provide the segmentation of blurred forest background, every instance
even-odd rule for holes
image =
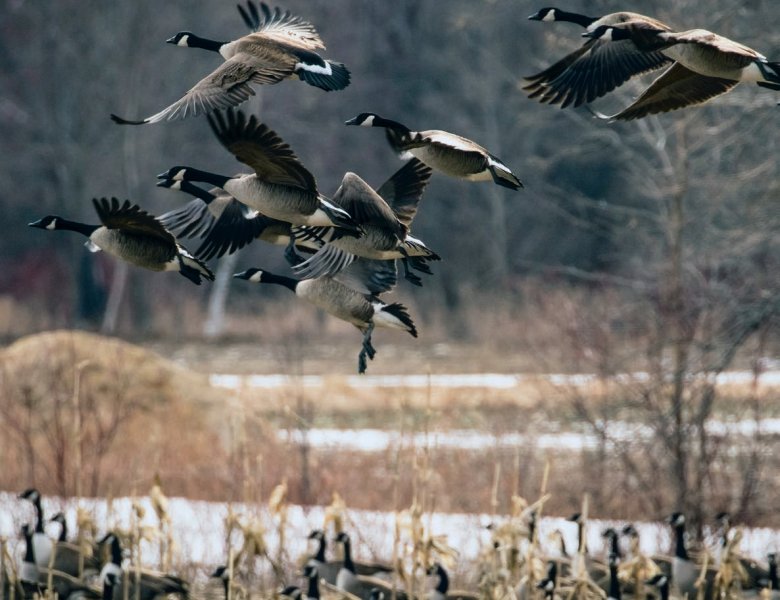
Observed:
[[[256,114],[289,143],[329,196],[349,169],[377,187],[401,166],[379,131],[344,127],[344,120],[369,110],[417,129],[442,128],[480,142],[510,166],[527,187],[520,192],[433,175],[412,230],[443,258],[419,289],[402,280],[392,296],[408,305],[421,333],[419,341],[383,333],[370,371],[399,370],[388,344],[422,354],[442,342],[465,344],[497,358],[463,362],[454,369],[576,371],[608,376],[640,369],[651,379],[613,393],[615,402],[593,406],[575,390],[568,396],[570,413],[608,439],[601,420],[626,410],[654,427],[654,453],[644,455],[676,482],[673,491],[655,489],[652,474],[636,482],[636,446],[611,457],[654,508],[672,503],[701,511],[702,486],[712,482],[722,447],[699,432],[718,407],[714,376],[733,367],[752,369],[758,377],[778,353],[777,325],[780,312],[779,95],[747,84],[705,106],[633,122],[610,124],[594,119],[587,110],[561,110],[529,100],[521,89],[523,76],[536,73],[582,43],[579,26],[527,21],[543,4],[526,0],[287,0],[282,7],[314,23],[327,45],[326,57],[347,64],[353,83],[342,92],[327,93],[295,81],[255,88],[258,95],[240,108]],[[48,213],[93,223],[92,196],[128,197],[156,215],[183,204],[185,195],[155,187],[157,174],[178,163],[229,174],[241,168],[214,138],[203,118],[132,128],[113,125],[108,113],[139,119],[166,107],[220,62],[213,54],[163,43],[180,29],[227,41],[246,33],[233,1],[136,0],[132,2],[0,0],[0,223],[0,336],[9,341],[28,333],[56,328],[78,328],[172,346],[201,338],[287,345],[291,357],[310,341],[348,346],[341,371],[352,372],[358,337],[353,328],[290,299],[288,291],[240,285],[195,287],[179,276],[142,271],[88,252],[74,236],[30,230],[25,224]],[[773,1],[723,1],[661,0],[632,4],[606,1],[566,3],[562,8],[594,15],[629,9],[659,18],[678,30],[705,27],[755,48],[773,60],[780,60],[780,16]],[[723,458],[742,462],[723,494],[759,520],[767,515],[754,502],[767,458],[757,437],[744,455]],[[282,250],[256,243],[213,266],[225,275],[254,265],[284,273]],[[617,112],[647,84],[647,79],[629,84],[595,104],[603,112]],[[741,409],[760,419],[775,410],[751,391]]]

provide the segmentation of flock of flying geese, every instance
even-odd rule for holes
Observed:
[[[251,33],[232,41],[216,41],[181,31],[166,42],[220,53],[225,61],[167,108],[139,121],[110,115],[117,124],[143,125],[208,114],[208,122],[220,144],[253,171],[229,176],[178,165],[159,175],[159,185],[192,194],[194,201],[156,218],[128,200],[102,198],[93,200],[100,224],[86,224],[51,215],[29,224],[35,228],[81,232],[92,252],[103,250],[137,266],[156,271],[177,271],[194,283],[215,279],[205,260],[229,254],[258,239],[285,247],[285,256],[299,280],[252,267],[233,276],[251,282],[283,285],[301,298],[358,327],[364,334],[357,367],[361,374],[375,354],[371,339],[374,327],[395,328],[417,337],[417,330],[404,304],[379,299],[397,284],[396,260],[401,260],[406,280],[418,286],[423,282],[414,271],[431,274],[429,263],[440,257],[409,231],[432,170],[461,179],[490,182],[517,191],[523,184],[501,160],[471,140],[440,130],[413,131],[399,122],[364,112],[345,124],[383,128],[391,148],[409,161],[375,191],[356,174],[348,172],[332,199],[319,192],[315,179],[280,136],[256,118],[233,108],[254,95],[253,84],[274,84],[294,77],[328,92],[349,86],[351,74],[343,64],[325,59],[317,52],[325,47],[314,26],[299,17],[251,0],[237,9]],[[636,13],[620,12],[596,18],[545,7],[529,19],[543,21],[567,21],[586,27],[584,45],[543,71],[527,78],[526,93],[541,102],[577,107],[606,94],[637,74],[668,67],[631,105],[607,119],[629,120],[704,102],[745,81],[780,90],[780,64],[771,62],[754,50],[713,33],[700,29],[676,33],[659,21]],[[191,254],[177,240],[183,236],[203,239],[198,249]],[[207,190],[194,183],[215,186]]]
[[[540,550],[536,512],[530,506],[517,522],[516,517],[503,524],[491,526],[491,539],[478,563],[480,593],[450,589],[449,574],[442,563],[448,552],[427,554],[422,567],[434,580],[435,587],[423,595],[425,600],[477,600],[481,597],[526,600],[540,596],[550,600],[557,597],[622,600],[623,596],[669,598],[672,590],[683,597],[705,600],[757,597],[773,600],[780,598],[776,553],[768,554],[766,566],[740,556],[736,550],[742,535],[739,529],[732,527],[728,513],[716,515],[718,534],[713,566],[701,566],[690,556],[686,541],[686,522],[683,513],[673,513],[667,520],[674,534],[674,555],[643,555],[637,530],[631,523],[619,530],[609,527],[603,531],[607,561],[590,554],[587,547],[586,521],[580,512],[567,519],[577,526],[577,552],[569,553],[560,530],[556,530],[558,550],[552,553]],[[156,600],[171,595],[218,600],[256,595],[247,593],[238,594],[234,580],[239,556],[231,558],[232,567],[220,566],[211,575],[203,591],[198,593],[189,582],[177,576],[122,563],[125,557],[120,537],[113,531],[94,542],[79,533],[78,540],[69,540],[66,516],[60,512],[49,521],[60,524],[59,536],[53,540],[46,532],[40,493],[32,487],[18,496],[32,504],[37,515],[34,528],[26,524],[21,527],[24,554],[18,569],[10,569],[6,562],[0,575],[2,598],[26,599],[54,592],[60,600]],[[355,561],[349,534],[340,530],[332,540],[342,549],[340,560],[328,559],[326,533],[316,528],[307,538],[316,544],[316,550],[304,559],[302,572],[304,587],[286,586],[274,596],[296,600],[392,600],[413,600],[423,594],[412,594],[403,584],[407,576],[388,563]],[[628,541],[629,551],[622,549],[621,538]]]

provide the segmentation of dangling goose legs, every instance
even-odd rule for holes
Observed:
[[[358,368],[359,374],[365,373],[367,366],[366,356],[370,360],[374,359],[376,352],[371,342],[371,336],[373,331],[374,325],[373,321],[370,321],[366,330],[364,333],[361,352],[359,353]]]
[[[404,269],[404,278],[414,285],[422,287],[422,279],[418,276],[410,271],[410,267],[414,268],[410,261],[413,259],[407,257],[401,259],[402,264]]]

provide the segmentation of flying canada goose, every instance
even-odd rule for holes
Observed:
[[[170,594],[177,594],[186,598],[189,592],[189,585],[179,577],[169,574],[155,573],[144,570],[140,570],[140,590],[136,590],[137,581],[136,574],[137,570],[131,566],[127,572],[129,584],[128,597],[133,599],[138,592],[140,600],[154,600]],[[100,580],[105,584],[107,576],[112,575],[116,576],[116,583],[113,588],[113,600],[122,600],[124,596],[123,585],[126,580],[123,576],[122,563],[122,550],[120,541],[116,534],[110,532],[98,543],[103,544],[109,544],[110,554],[110,560],[104,565],[100,575]]]
[[[157,176],[163,180],[205,182],[223,189],[240,202],[268,217],[299,225],[340,227],[359,236],[359,228],[350,215],[318,193],[315,178],[301,163],[290,147],[273,131],[252,115],[248,120],[242,111],[229,110],[224,114],[218,112],[208,116],[209,124],[220,142],[240,161],[254,169],[255,173],[229,177],[182,166],[176,166]]]
[[[426,574],[437,578],[436,584],[433,590],[429,591],[427,595],[427,600],[478,600],[479,596],[470,592],[459,590],[449,590],[449,577],[447,571],[440,563],[436,562],[426,570]]]
[[[100,567],[100,562],[97,555],[96,549],[88,545],[82,552],[77,544],[70,543],[67,538],[68,531],[66,519],[64,513],[59,512],[49,521],[59,523],[61,527],[59,536],[54,544],[53,551],[54,555],[53,568],[75,577],[83,577],[85,573],[97,573]],[[80,564],[84,571],[80,573]]]
[[[530,83],[522,88],[532,97],[543,103],[558,104],[563,108],[572,105],[576,107],[605,95],[633,77],[662,67],[671,60],[660,52],[643,52],[629,41],[610,43],[602,40],[590,39],[579,48],[543,71],[524,78]],[[574,23],[586,28],[586,32],[590,32],[603,25],[611,25],[632,21],[645,21],[663,30],[669,30],[668,26],[650,17],[630,12],[615,12],[597,18],[549,7],[540,10],[527,18],[543,22],[562,21]]]
[[[372,333],[375,326],[404,330],[414,337],[417,337],[417,330],[405,306],[399,303],[386,304],[376,296],[361,293],[329,277],[315,279],[299,280],[275,274],[255,268],[234,274],[235,278],[244,279],[253,283],[269,283],[281,285],[291,290],[294,294],[333,315],[354,325],[363,332],[363,342],[358,361],[358,372],[362,374],[367,369],[366,357],[372,360],[376,352],[371,342]]]
[[[42,506],[42,498],[40,492],[35,488],[29,488],[20,494],[18,498],[27,500],[31,502],[35,510],[36,515],[35,528],[32,534],[32,550],[34,558],[34,563],[39,567],[49,567],[50,559],[54,542],[45,532],[44,524],[45,522]]]
[[[346,121],[346,125],[385,128],[387,138],[392,148],[404,158],[408,155],[416,158],[432,168],[448,175],[473,181],[493,181],[497,184],[515,190],[524,186],[504,163],[481,146],[470,140],[448,132],[437,130],[431,130],[416,132],[397,122],[383,118],[373,113],[362,113],[352,119]]]
[[[375,577],[357,575],[351,552],[351,541],[349,535],[342,531],[336,536],[335,541],[343,545],[343,552],[344,562],[337,576],[336,587],[363,600],[368,600],[378,592],[384,594],[387,600],[394,594],[397,600],[408,600],[407,594],[401,590],[393,589],[387,582]]]
[[[409,234],[411,222],[417,211],[417,206],[431,174],[431,169],[414,158],[398,171],[375,192],[364,180],[354,173],[346,173],[332,201],[352,215],[359,224],[363,234],[360,238],[342,237],[323,243],[315,254],[303,262],[292,267],[293,272],[304,278],[314,278],[337,273],[360,257],[379,260],[390,260],[401,259],[404,266],[406,279],[417,285],[421,285],[421,280],[409,270],[410,259],[418,259],[411,265],[417,268],[428,260],[440,260],[438,255],[426,247],[424,243]],[[325,240],[327,235],[326,228],[296,228],[292,232],[298,239],[307,239],[313,235],[316,240]]]
[[[214,275],[203,262],[192,256],[186,249],[179,245],[174,237],[156,218],[128,200],[121,204],[117,198],[92,199],[102,225],[92,225],[68,220],[58,216],[50,215],[29,224],[29,226],[47,230],[64,230],[75,231],[89,238],[86,245],[90,251],[95,252],[102,250],[132,264],[154,271],[176,271],[197,285],[201,284],[201,277],[213,281]]]
[[[200,259],[205,260],[233,253],[257,238],[272,244],[287,246],[292,239],[290,222],[273,219],[251,209],[219,188],[213,188],[207,191],[187,181],[175,180],[162,180],[156,185],[176,189],[197,197],[180,208],[161,214],[158,219],[166,228],[178,237],[198,237],[204,240],[194,253]],[[338,231],[335,227],[327,231]]]
[[[138,125],[180,119],[210,111],[236,106],[255,94],[250,84],[274,84],[296,75],[303,81],[326,91],[341,90],[350,84],[350,73],[343,64],[323,59],[315,50],[326,48],[315,28],[309,23],[276,7],[272,12],[264,2],[260,4],[263,13],[262,18],[251,0],[247,2],[248,11],[239,6],[242,16],[254,31],[236,40],[225,42],[206,39],[185,31],[177,33],[166,42],[183,47],[194,47],[217,52],[225,59],[224,63],[189,90],[182,98],[156,114],[139,121],[124,119],[112,113],[111,118],[115,123]]]
[[[596,114],[600,117],[613,120],[631,120],[658,113],[665,112],[703,103],[729,91],[741,82],[751,82],[775,90],[780,90],[780,62],[770,62],[762,55],[753,49],[706,30],[698,29],[681,32],[672,32],[643,21],[630,21],[619,25],[603,25],[582,35],[596,39],[619,42],[628,40],[644,52],[660,52],[675,62],[663,73],[629,106],[612,116]]]

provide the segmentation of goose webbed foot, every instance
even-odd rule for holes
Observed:
[[[365,373],[367,366],[367,362],[366,357],[369,360],[373,360],[375,356],[376,351],[371,342],[371,337],[374,326],[374,322],[369,322],[368,326],[364,334],[362,344],[362,348],[359,354],[358,363],[358,370],[359,374]]]
[[[409,259],[405,258],[401,259],[404,270],[404,276],[407,281],[414,285],[422,287],[422,280],[419,276],[412,272],[410,268]]]

